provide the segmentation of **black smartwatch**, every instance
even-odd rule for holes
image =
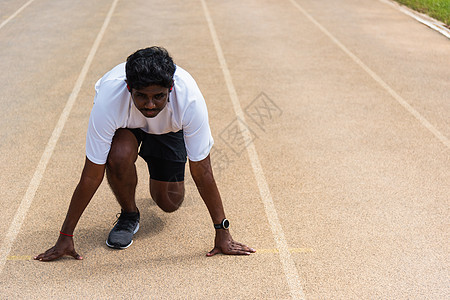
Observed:
[[[229,229],[230,224],[228,220],[225,217],[220,224],[214,224],[214,228],[217,229]]]

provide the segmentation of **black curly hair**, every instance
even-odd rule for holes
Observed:
[[[157,85],[168,88],[171,88],[173,84],[173,77],[176,68],[173,60],[165,48],[154,46],[138,50],[127,58],[126,67],[126,72],[127,82],[130,88],[141,89],[153,85]]]

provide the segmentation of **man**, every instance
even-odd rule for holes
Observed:
[[[86,141],[86,159],[79,183],[74,191],[68,211],[55,246],[34,258],[38,261],[50,261],[68,254],[78,260],[83,258],[74,250],[73,233],[81,216],[103,179],[106,170],[107,178],[113,192],[121,207],[121,213],[105,244],[112,248],[125,249],[131,245],[133,235],[138,231],[140,215],[135,202],[135,192],[137,181],[135,162],[139,154],[147,163],[150,175],[150,192],[153,199],[160,208],[166,212],[173,212],[179,208],[184,198],[184,178],[185,164],[188,156],[191,175],[209,212],[215,228],[215,246],[206,256],[212,256],[218,253],[247,255],[256,251],[233,240],[228,230],[229,222],[225,217],[223,206],[212,172],[209,153],[213,144],[205,101],[194,79],[184,70],[174,64],[172,59],[164,48],[150,47],[136,52],[128,57],[127,62],[117,66],[102,77],[95,85],[96,94],[90,118]]]

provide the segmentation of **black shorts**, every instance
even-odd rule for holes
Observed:
[[[173,132],[161,135],[149,134],[139,129],[129,129],[135,136],[138,142],[138,146],[140,146],[139,155],[147,162],[150,178],[158,181],[175,182],[184,181],[185,166],[187,159],[187,154],[183,136],[183,131]]]

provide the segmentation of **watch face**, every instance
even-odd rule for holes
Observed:
[[[229,221],[226,219],[224,219],[222,224],[224,229],[228,229],[230,225]]]

